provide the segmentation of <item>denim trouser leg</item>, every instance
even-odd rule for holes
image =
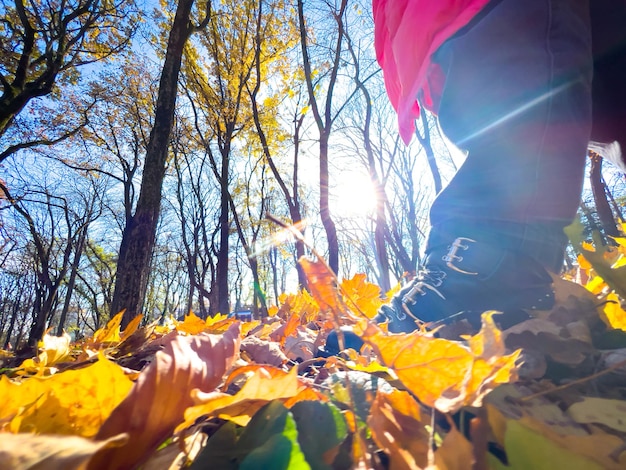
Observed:
[[[437,197],[431,209],[431,230],[426,251],[459,235],[492,243],[533,256],[553,271],[560,269],[566,239],[561,229],[572,221],[578,208],[583,181],[585,160],[591,125],[591,88],[592,66],[588,0],[502,0],[473,24],[442,45],[435,58],[447,75],[438,117],[446,136],[460,148],[468,151],[468,157],[451,182]]]

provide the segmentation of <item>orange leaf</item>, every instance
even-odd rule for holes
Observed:
[[[292,314],[289,318],[284,328],[282,333],[282,337],[280,338],[280,342],[281,346],[284,346],[286,338],[294,335],[297,333],[297,329],[300,324],[300,318],[297,314]]]
[[[239,325],[235,324],[223,335],[172,336],[164,345],[163,350],[157,352],[152,363],[143,370],[127,398],[116,408],[97,434],[96,439],[105,439],[124,432],[129,434],[129,442],[118,450],[100,452],[90,468],[133,468],[141,464],[172,432],[183,419],[185,409],[193,404],[190,391],[197,389],[208,391],[214,390],[221,382],[225,373],[231,366],[239,351],[240,335]]]
[[[123,341],[129,338],[138,328],[143,318],[143,315],[137,315],[132,319],[126,327],[125,329],[120,336],[120,340]]]
[[[329,269],[325,264],[319,261],[312,261],[302,257],[299,262],[306,275],[311,293],[322,310],[329,310],[336,314],[345,312],[345,308],[342,304],[338,291],[334,274]]]
[[[368,419],[368,424],[372,433],[373,438],[377,445],[383,449],[390,459],[390,468],[399,469],[408,469],[425,468],[428,462],[429,442],[429,434],[424,424],[415,418],[415,414],[407,415],[395,408],[393,403],[397,398],[379,392],[372,405]]]
[[[192,312],[185,316],[185,317],[183,322],[176,322],[176,331],[183,332],[192,335],[199,334],[207,329],[207,325],[205,321],[200,318]]]
[[[286,318],[292,314],[298,315],[306,323],[316,320],[319,315],[320,307],[313,297],[305,290],[301,290],[298,294],[281,294],[279,299],[281,306],[277,313],[281,318]]]
[[[256,412],[268,402],[277,399],[288,399],[298,394],[301,388],[297,375],[297,367],[293,367],[289,373],[281,369],[265,366],[255,370],[245,383],[239,392],[234,395],[216,392],[212,393],[204,393],[199,391],[195,393],[195,399],[196,405],[189,408],[185,411],[185,422],[176,429],[178,431],[193,424],[197,418],[204,415],[215,416],[232,421],[240,425],[245,426]]]
[[[498,334],[491,329],[489,316],[486,325],[476,338],[469,339],[475,352],[457,342],[439,338],[419,332],[407,334],[384,334],[376,325],[368,324],[362,336],[364,340],[372,346],[383,363],[394,370],[399,380],[425,404],[445,412],[456,411],[465,405],[477,405],[484,395],[499,383],[504,383],[515,378],[515,363],[521,351],[507,356],[500,356],[498,350]]]
[[[357,274],[351,279],[346,279],[341,282],[342,293],[350,300],[346,302],[351,308],[355,308],[361,313],[370,319],[374,318],[377,314],[379,309],[383,303],[380,296],[380,289],[377,285],[366,282],[366,274]]]

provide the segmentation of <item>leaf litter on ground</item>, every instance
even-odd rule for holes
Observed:
[[[267,318],[243,323],[221,314],[204,320],[191,312],[181,321],[170,319],[165,325],[144,325],[140,316],[120,332],[122,311],[87,340],[72,343],[68,336],[44,336],[34,357],[20,358],[4,350],[0,356],[4,373],[0,378],[0,469],[44,468],[132,469],[179,468],[447,469],[626,468],[626,315],[622,296],[626,288],[626,238],[616,239],[614,248],[591,245],[569,234],[579,254],[579,268],[555,280],[556,306],[502,332],[496,325],[497,312],[483,313],[481,330],[421,328],[410,334],[393,334],[371,320],[384,300],[377,286],[368,282],[363,274],[339,281],[322,261],[301,260],[311,290],[282,296]],[[359,334],[365,344],[360,351],[348,350],[327,359],[315,356],[330,331],[347,327]]]

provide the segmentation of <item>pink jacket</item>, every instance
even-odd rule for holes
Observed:
[[[418,94],[421,95],[421,104],[436,113],[438,96],[443,83],[441,71],[431,64],[430,58],[440,45],[466,24],[487,4],[489,0],[372,0],[375,25],[375,47],[377,59],[383,71],[386,89],[390,100],[397,113],[400,134],[405,144],[409,143],[415,130],[415,121],[419,116]]]

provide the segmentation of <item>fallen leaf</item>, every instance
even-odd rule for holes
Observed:
[[[241,351],[246,353],[250,358],[251,361],[257,364],[265,364],[278,367],[288,362],[288,359],[281,349],[278,343],[271,341],[263,340],[254,336],[251,336],[244,339],[241,343]]]
[[[483,396],[500,383],[504,383],[516,379],[515,364],[520,351],[504,356],[493,356],[487,359],[477,356],[468,348],[457,342],[431,336],[418,331],[407,334],[385,334],[371,323],[365,329],[362,338],[371,345],[383,364],[394,370],[399,380],[426,405],[448,412],[456,411],[465,405],[479,405]],[[482,341],[483,354],[495,354],[493,347],[488,345],[487,335],[483,332],[475,339],[471,341],[475,350]]]
[[[192,312],[190,310],[189,314],[185,315],[184,321],[176,323],[176,330],[179,332],[186,333],[190,335],[195,335],[204,332],[207,328],[207,323]]]
[[[86,469],[89,461],[95,453],[104,448],[118,447],[124,443],[126,439],[125,435],[114,436],[106,440],[97,442],[77,436],[64,436],[21,434],[14,435],[10,434],[3,434],[0,440],[0,470],[50,470],[54,469],[73,470],[79,470]]]
[[[50,367],[65,360],[70,356],[71,348],[70,346],[71,338],[69,334],[65,333],[61,336],[53,336],[46,333],[40,342],[38,342],[38,349],[39,353],[36,358],[25,360],[20,366],[17,375],[32,374],[42,376],[51,372]]]
[[[582,401],[575,403],[567,409],[567,414],[571,416],[576,422],[586,424],[602,424],[610,428],[621,432],[626,433],[626,402],[622,400],[607,399],[592,397],[586,397]]]
[[[341,291],[345,299],[346,304],[351,308],[355,309],[360,313],[370,319],[374,318],[378,313],[379,308],[384,304],[381,296],[380,287],[375,284],[367,282],[365,274],[356,274],[352,279],[344,279],[341,283]]]
[[[116,315],[108,322],[106,326],[97,330],[93,335],[90,341],[88,341],[87,346],[96,349],[103,344],[112,343],[116,344],[121,341],[120,332],[120,327],[124,312],[124,310]]]
[[[235,359],[239,350],[240,336],[239,324],[235,324],[223,335],[174,336],[164,346],[163,350],[156,353],[154,361],[143,370],[127,398],[116,408],[97,434],[96,439],[104,439],[123,432],[128,433],[129,439],[122,449],[99,453],[90,468],[101,468],[106,463],[107,468],[114,469],[134,468],[149,458],[150,454],[167,438],[171,435],[176,425],[183,421],[185,409],[194,404],[190,393],[195,389],[209,391],[214,390],[222,381],[224,376]]]
[[[79,435],[85,437],[93,437],[117,405],[125,398],[132,387],[132,383],[118,365],[108,360],[100,352],[99,361],[76,370],[67,370],[45,378],[33,377],[19,381],[13,381],[4,376],[0,376],[0,419],[10,418],[9,428],[14,432],[30,432]]]
[[[425,468],[428,462],[429,444],[430,435],[424,424],[416,418],[414,414],[406,415],[394,407],[394,397],[382,393],[378,393],[372,405],[367,422],[372,434],[374,441],[388,456],[390,460],[390,468],[399,470],[408,469]]]
[[[441,445],[436,451],[434,455],[437,470],[465,470],[469,468],[473,468],[475,458],[472,444],[453,426],[446,435]]]
[[[190,406],[184,413],[185,421],[177,428],[177,432],[193,424],[197,418],[206,415],[210,417],[213,416],[232,421],[242,426],[246,426],[255,413],[269,402],[278,399],[286,399],[297,395],[301,387],[298,381],[297,372],[297,367],[293,367],[289,372],[275,368],[267,366],[257,368],[244,384],[239,392],[234,395],[219,392],[205,393],[197,390],[194,394],[194,406]]]
[[[340,297],[334,274],[329,269],[325,264],[320,261],[312,261],[304,257],[300,257],[299,263],[306,275],[310,291],[321,310],[331,311],[336,315],[347,312]]]
[[[614,293],[609,293],[606,297],[606,302],[603,310],[608,326],[615,329],[620,329],[626,331],[626,311],[621,306],[619,297]]]

